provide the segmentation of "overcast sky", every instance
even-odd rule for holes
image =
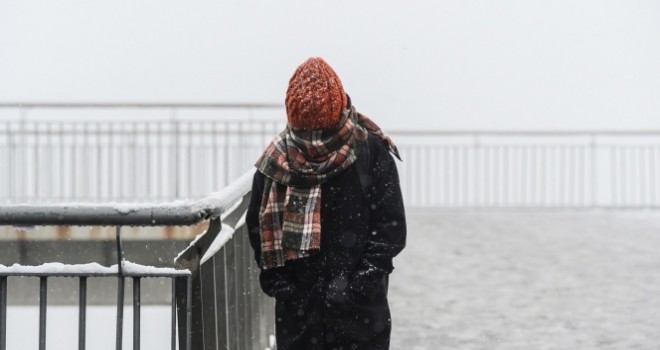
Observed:
[[[613,0],[425,1],[320,1],[316,0],[276,1],[194,1],[52,1],[0,0],[0,101],[283,102],[288,80],[297,65],[310,56],[322,56],[335,68],[358,109],[388,128],[475,129],[660,129],[660,1]]]

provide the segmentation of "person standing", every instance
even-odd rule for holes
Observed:
[[[406,245],[406,221],[398,174],[393,155],[400,159],[395,145],[371,119],[357,112],[334,70],[322,58],[312,57],[301,64],[290,79],[286,97],[287,127],[271,141],[257,162],[246,219],[250,241],[260,268],[260,286],[266,294],[275,298],[277,350],[311,350],[340,349],[381,350],[390,349],[391,317],[387,297],[389,275],[394,269],[392,260]]]

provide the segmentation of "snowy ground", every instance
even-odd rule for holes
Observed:
[[[459,350],[488,349],[523,350],[564,349],[596,349],[603,350],[660,349],[660,212],[500,212],[482,213],[417,211],[409,213],[408,247],[395,261],[396,268],[390,282],[390,298],[394,324],[392,350],[445,349]]]

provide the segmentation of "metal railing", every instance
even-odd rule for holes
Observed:
[[[254,258],[254,253],[250,245],[245,220],[245,214],[250,197],[247,193],[231,212],[222,218],[222,222],[214,220],[205,234],[199,238],[177,257],[175,262],[178,267],[192,271],[192,287],[193,291],[192,309],[193,313],[192,326],[193,349],[240,349],[263,350],[263,343],[258,340],[270,339],[273,333],[274,307],[272,300],[265,298],[259,287],[258,276],[259,269]],[[242,178],[246,186],[250,186],[252,177]],[[226,244],[230,239],[233,245]],[[263,297],[255,298],[256,294]]]
[[[408,206],[417,207],[463,208],[471,209],[482,208],[660,208],[660,131],[407,131],[393,131],[392,136],[398,143],[404,161],[399,164],[404,198]]]
[[[70,265],[53,269],[47,264],[43,266],[0,266],[0,350],[6,350],[7,308],[7,285],[9,276],[38,277],[40,281],[39,349],[46,349],[47,283],[49,277],[77,277],[79,281],[79,349],[86,349],[86,313],[87,279],[97,277],[114,277],[118,279],[116,330],[116,349],[122,349],[122,339],[125,278],[133,278],[133,349],[140,349],[140,278],[163,277],[172,279],[171,349],[177,349],[176,339],[178,334],[178,349],[206,349],[213,333],[214,348],[239,349],[263,349],[270,345],[274,327],[271,299],[261,293],[257,283],[258,268],[251,255],[243,218],[245,213],[253,171],[245,174],[232,184],[200,201],[175,202],[167,204],[133,205],[100,204],[96,205],[67,204],[46,206],[18,205],[0,206],[0,225],[116,225],[117,265],[108,268],[97,266],[91,270],[89,265]],[[190,225],[205,220],[211,220],[208,230],[197,238],[175,261],[179,269],[147,267],[124,262],[120,227],[128,225],[137,226]],[[232,232],[241,233],[232,239]]]
[[[55,202],[169,201],[182,198],[200,199],[209,193],[225,186],[250,168],[264,145],[284,126],[284,118],[271,121],[282,113],[282,105],[261,103],[235,104],[190,103],[186,104],[148,103],[34,103],[28,104],[0,103],[0,135],[0,164],[6,164],[0,170],[0,203],[31,203]]]
[[[282,106],[275,104],[124,104],[100,103],[74,104],[16,104],[0,104],[0,110],[15,110],[19,117],[0,122],[0,164],[10,165],[0,169],[0,193],[0,202],[9,203],[56,201],[158,201],[185,198],[198,198],[225,185],[251,167],[265,145],[284,125]],[[660,206],[660,130],[610,131],[593,130],[571,131],[426,131],[384,130],[393,136],[405,161],[398,163],[405,200],[408,206],[467,209],[490,208],[656,208]]]

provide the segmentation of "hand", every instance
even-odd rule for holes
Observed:
[[[362,298],[369,300],[373,300],[377,294],[387,288],[387,282],[386,284],[387,275],[380,273],[368,274],[358,273],[354,273],[349,287],[350,291]]]
[[[273,287],[272,292],[273,296],[277,299],[284,300],[288,300],[297,293],[297,288],[293,284],[283,281],[277,281]]]
[[[259,277],[261,287],[265,294],[278,299],[285,300],[293,296],[297,291],[297,289],[286,270],[282,268],[276,268],[272,269],[262,270]]]

